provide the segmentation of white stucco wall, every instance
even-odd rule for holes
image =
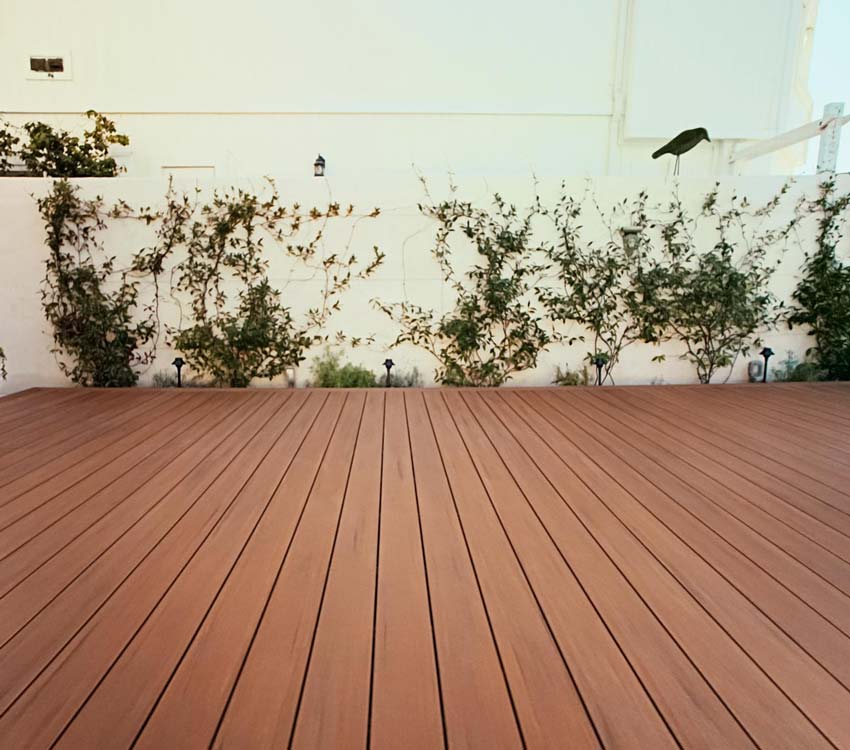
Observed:
[[[378,219],[361,222],[356,231],[353,247],[367,254],[374,243],[387,253],[387,261],[372,280],[357,282],[343,301],[343,311],[331,320],[331,327],[353,336],[376,335],[375,344],[344,352],[346,358],[381,371],[380,363],[390,355],[403,370],[417,365],[430,383],[435,363],[427,353],[408,347],[390,348],[397,331],[392,323],[369,304],[374,297],[387,302],[407,300],[441,310],[452,303],[429,251],[435,226],[415,209],[423,197],[421,186],[411,172],[404,176],[379,174],[323,180],[282,175],[276,178],[283,201],[325,206],[329,198],[367,210],[379,205],[383,212]],[[41,310],[39,292],[44,266],[43,226],[33,198],[49,190],[50,180],[10,178],[0,179],[0,341],[7,354],[9,379],[0,385],[0,392],[12,392],[33,385],[67,385],[50,352],[51,342]],[[682,347],[672,342],[660,348],[637,344],[626,349],[616,372],[617,383],[696,382],[693,366],[678,359]],[[165,179],[140,180],[127,178],[78,180],[84,196],[102,195],[108,205],[121,198],[136,206],[160,206],[167,184]],[[484,202],[494,189],[521,205],[529,203],[535,190],[530,176],[455,174],[459,197]],[[652,203],[665,203],[675,186],[671,181],[600,177],[589,184],[603,208],[648,189]],[[269,249],[271,281],[283,289],[286,302],[302,313],[316,298],[318,282],[291,274],[292,266],[283,254]],[[549,385],[557,365],[579,366],[588,348],[580,343],[570,347],[558,344],[542,355],[537,369],[522,373],[511,382],[518,385]],[[144,227],[129,220],[113,220],[103,238],[107,249],[126,265],[132,253],[151,239]],[[800,243],[791,242],[773,282],[774,291],[786,300],[795,286],[804,248],[813,241],[815,227],[811,221],[799,228]],[[767,201],[783,184],[782,178],[730,178],[722,181],[721,200],[733,191],[757,203]],[[800,357],[811,342],[802,330],[766,332],[765,339],[777,354],[775,364],[791,349]],[[797,196],[817,193],[816,178],[800,178],[774,217],[777,222],[788,221]],[[677,188],[688,206],[697,210],[714,180],[683,180]],[[168,368],[175,354],[162,342],[156,363],[147,370],[141,382],[147,384],[154,373]],[[546,201],[558,194],[560,179],[542,179],[536,188]],[[605,237],[606,228],[588,212],[585,224],[588,238]],[[431,194],[436,200],[447,195],[444,173],[430,178]],[[171,325],[177,322],[177,307],[166,298],[162,307],[163,322]],[[731,382],[746,380],[746,361],[740,359],[730,377]],[[579,195],[589,187],[587,181],[577,178],[568,181],[569,192]],[[344,224],[327,236],[329,246],[351,229]],[[298,371],[299,384],[309,379],[309,363],[315,351]],[[262,190],[262,180],[242,180],[243,187]],[[201,184],[204,191],[229,185],[230,181]],[[669,361],[653,364],[652,357],[664,351]],[[842,177],[839,188],[850,191],[850,179]],[[704,242],[713,236],[705,225]]]
[[[670,174],[672,159],[651,160],[650,153],[685,127],[706,126],[713,138],[683,159],[683,176],[733,175],[728,153],[750,139],[765,138],[811,119],[807,77],[817,0],[716,0],[712,3],[665,0],[531,0],[521,4],[447,0],[416,4],[389,0],[300,2],[251,0],[237,4],[220,0],[151,1],[89,0],[83,2],[0,0],[0,109],[14,124],[39,119],[76,130],[83,125],[77,113],[93,108],[112,116],[132,141],[122,158],[128,177],[159,177],[165,167],[213,168],[216,178],[234,179],[266,173],[308,175],[317,152],[327,157],[330,176],[346,178],[368,171],[403,176],[414,163],[419,169],[488,175],[629,175],[660,178]],[[789,173],[802,163],[805,151],[800,146],[741,166],[744,174]],[[65,55],[71,72],[61,80],[32,80],[28,75],[29,55]]]

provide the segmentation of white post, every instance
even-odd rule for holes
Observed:
[[[820,139],[816,173],[834,172],[836,168],[839,145],[840,141],[841,127],[836,118],[841,118],[844,111],[844,103],[835,102],[825,105],[823,114],[822,121],[832,120],[824,130],[820,137]]]

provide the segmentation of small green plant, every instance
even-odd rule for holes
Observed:
[[[0,174],[8,174],[11,164],[11,159],[16,157],[22,161],[30,174],[56,177],[115,177],[121,170],[109,153],[110,146],[116,144],[129,145],[129,137],[119,133],[114,121],[90,109],[84,114],[94,124],[79,137],[41,122],[28,122],[19,130],[6,123],[0,127]]]
[[[366,368],[349,363],[341,364],[341,356],[327,349],[324,354],[315,360],[312,367],[313,381],[311,386],[323,388],[368,388],[377,386],[378,382],[374,373]]]
[[[552,384],[563,386],[585,386],[589,385],[589,375],[587,367],[584,367],[580,370],[573,370],[565,367],[563,371],[559,365],[556,369],[556,374]]]
[[[169,388],[177,386],[177,379],[175,375],[168,371],[160,371],[155,373],[152,378],[152,387],[157,388]]]
[[[805,382],[820,381],[826,379],[826,373],[821,369],[817,363],[809,361],[800,362],[790,349],[787,353],[786,359],[780,362],[778,367],[774,369],[773,379],[782,382]]]
[[[417,388],[422,387],[423,383],[422,376],[418,368],[414,366],[411,370],[393,370],[390,380],[390,387],[411,388]]]
[[[535,208],[521,216],[517,208],[495,195],[491,210],[454,199],[434,205],[420,205],[420,211],[437,222],[436,238],[432,253],[440,268],[444,281],[455,294],[454,308],[444,314],[408,302],[385,304],[373,300],[374,304],[400,326],[401,330],[393,345],[410,343],[429,352],[439,362],[434,378],[442,384],[457,386],[498,386],[510,379],[515,373],[535,366],[539,355],[550,343],[551,337],[543,325],[538,287],[546,268],[542,249],[533,242],[532,222],[537,213]],[[452,256],[452,242],[458,239],[470,243],[476,252],[477,262],[463,272],[458,270]]]
[[[152,376],[151,386],[155,388],[170,388],[178,386],[176,375],[170,371],[158,371]],[[203,388],[210,387],[210,383],[200,378],[194,377],[186,377],[184,372],[181,384],[183,388]]]
[[[156,324],[149,314],[137,320],[139,277],[130,269],[122,270],[116,267],[116,258],[107,253],[98,238],[98,234],[105,226],[105,212],[101,198],[83,201],[78,194],[79,189],[63,179],[54,181],[51,191],[37,202],[45,224],[48,253],[42,291],[42,307],[53,332],[54,350],[60,369],[75,383],[85,386],[133,386],[139,377],[135,367],[152,361],[154,351],[145,348],[155,340]]]
[[[797,206],[800,213],[810,212],[818,216],[817,244],[814,252],[806,253],[802,276],[793,294],[793,307],[788,318],[789,326],[807,325],[816,343],[806,353],[828,379],[850,380],[850,264],[838,257],[837,248],[843,237],[850,200],[850,193],[836,196],[834,178],[821,182],[819,197],[813,201],[804,200]]]

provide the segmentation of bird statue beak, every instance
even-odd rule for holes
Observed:
[[[707,142],[711,142],[710,136],[706,135],[706,140]]]

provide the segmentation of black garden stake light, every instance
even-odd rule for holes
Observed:
[[[762,380],[763,383],[766,383],[767,379],[768,367],[768,361],[770,357],[774,355],[774,353],[772,349],[768,347],[764,347],[759,354],[764,358],[764,366]]]
[[[325,174],[325,170],[326,162],[323,156],[319,154],[316,159],[314,163],[314,177],[323,177]]]
[[[177,371],[177,386],[178,388],[182,387],[182,379],[181,372],[182,368],[185,364],[185,361],[179,356],[174,359],[173,364]]]
[[[607,363],[608,359],[605,355],[597,354],[592,359],[592,363],[596,366],[597,372],[596,385],[601,387],[602,383],[602,371],[605,364]]]
[[[394,365],[393,359],[387,358],[383,363],[385,368],[387,372],[386,377],[386,387],[390,387],[391,377],[391,370]]]

